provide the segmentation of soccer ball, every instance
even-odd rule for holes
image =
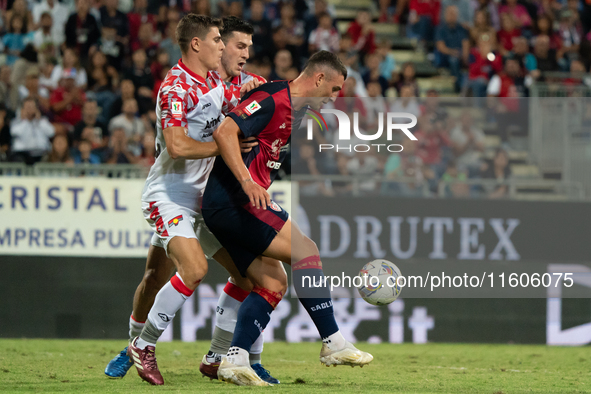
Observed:
[[[396,279],[401,275],[399,268],[391,262],[386,260],[379,259],[367,263],[360,271],[358,276],[362,278],[362,283],[358,290],[362,298],[371,305],[387,305],[397,299],[401,291],[401,287],[396,283]]]

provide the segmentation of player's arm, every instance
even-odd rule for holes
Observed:
[[[262,207],[264,210],[271,202],[270,197],[266,190],[255,182],[252,178],[242,159],[239,141],[239,136],[243,135],[237,123],[231,117],[227,117],[213,134],[213,138],[217,144],[220,154],[229,168],[240,183],[244,191],[247,195],[252,205],[258,209]]]
[[[187,135],[185,127],[172,126],[174,127],[168,127],[163,130],[163,133],[169,155],[173,159],[183,159],[194,160],[217,156],[219,153],[216,143],[214,141],[206,142],[197,141]]]

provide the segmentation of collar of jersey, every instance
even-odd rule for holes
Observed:
[[[199,82],[203,84],[206,84],[206,82],[205,78],[202,77],[190,70],[182,61],[182,59],[179,59],[178,63],[179,67],[189,74],[190,76]]]

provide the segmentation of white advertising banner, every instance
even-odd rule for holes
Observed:
[[[144,181],[134,179],[78,178],[4,177],[0,177],[0,255],[90,256],[99,257],[145,257],[149,246],[152,233],[142,214],[140,202]],[[288,210],[292,207],[290,182],[275,182],[270,190],[271,197]]]

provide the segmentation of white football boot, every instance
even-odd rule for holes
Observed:
[[[356,348],[354,345],[347,341],[345,344],[344,348],[337,350],[331,350],[326,343],[323,343],[320,355],[320,359],[321,363],[327,366],[348,365],[352,367],[357,366],[363,367],[364,365],[368,364],[373,360],[373,356]]]
[[[227,382],[242,386],[270,386],[270,384],[261,379],[250,365],[248,353],[243,349],[236,347],[231,347],[226,357],[222,359],[217,372],[218,380]]]

